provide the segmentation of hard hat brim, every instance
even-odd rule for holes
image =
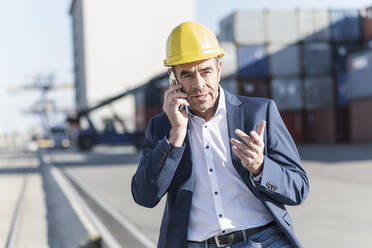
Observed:
[[[164,59],[164,65],[167,66],[171,66],[193,62],[207,59],[211,58],[216,57],[220,58],[224,56],[224,52],[222,48],[221,47],[219,52],[218,52],[214,49],[205,50],[201,52],[197,52],[188,54],[184,54],[177,56],[168,57],[167,59]]]

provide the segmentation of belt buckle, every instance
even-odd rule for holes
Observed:
[[[222,247],[233,244],[233,242],[232,242],[225,244],[221,244],[219,240],[219,236],[218,235],[214,237],[217,247]]]

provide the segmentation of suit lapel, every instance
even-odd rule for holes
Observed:
[[[192,174],[193,174],[193,168],[192,170],[193,165],[192,160],[192,153],[190,143],[191,145],[190,139],[191,135],[191,131],[188,123],[187,130],[187,134],[185,138],[185,150],[181,162],[185,169],[184,172],[184,176],[186,180],[182,184],[180,188],[184,190],[193,191],[193,182],[194,182]]]
[[[246,131],[244,127],[246,122],[250,123],[249,116],[244,115],[245,112],[240,100],[236,96],[232,95],[225,91],[226,97],[226,105],[228,125],[229,135],[230,138],[234,138],[240,140],[240,139],[234,132],[235,129],[239,129],[245,132]],[[251,191],[257,198],[257,192],[252,184],[249,171],[242,166],[240,160],[232,151],[232,145],[230,145],[230,151],[233,165],[235,169]]]
[[[239,140],[240,138],[236,135],[234,131],[237,129],[244,130],[244,110],[241,106],[241,101],[235,96],[230,94],[226,91],[225,90],[226,106],[227,118],[228,126],[229,138],[234,138]],[[243,179],[244,177],[244,172],[241,165],[240,160],[232,151],[232,146],[230,142],[229,141],[230,147],[229,145],[233,165],[236,170]]]

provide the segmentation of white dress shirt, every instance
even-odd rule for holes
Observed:
[[[225,96],[223,88],[219,87],[220,95],[217,109],[213,118],[206,123],[203,118],[196,116],[189,112],[189,123],[191,130],[190,142],[192,155],[193,167],[194,186],[187,238],[190,241],[203,241],[213,236],[228,233],[234,231],[265,225],[273,220],[271,215],[261,201],[255,197],[239,176],[233,166],[231,157],[226,110]]]

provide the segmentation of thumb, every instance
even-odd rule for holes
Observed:
[[[262,137],[263,137],[266,124],[266,122],[264,119],[260,124],[258,128],[258,134]]]

